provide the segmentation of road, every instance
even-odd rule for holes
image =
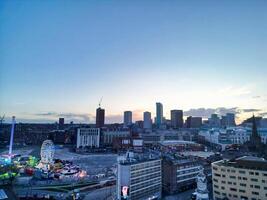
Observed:
[[[107,187],[95,190],[91,192],[87,193],[87,194],[84,199],[85,200],[90,200],[94,199],[97,200],[95,199],[107,200],[112,199],[111,197],[114,193],[115,195],[116,190],[116,186],[110,186],[108,187]]]

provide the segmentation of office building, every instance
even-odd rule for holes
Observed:
[[[171,127],[174,128],[182,128],[183,126],[183,111],[181,110],[171,110]]]
[[[124,114],[124,127],[127,127],[132,125],[132,112],[130,111],[125,111]]]
[[[169,154],[165,154],[163,158],[162,164],[163,174],[162,178],[163,184],[163,190],[168,194],[174,194],[186,189],[190,188],[196,185],[196,181],[197,175],[201,172],[202,168],[201,164],[198,160],[187,157],[182,157],[174,156]]]
[[[77,131],[77,143],[76,147],[78,148],[83,147],[88,147],[92,148],[95,147],[99,147],[100,145],[100,128],[78,128]]]
[[[113,143],[115,139],[120,138],[129,138],[130,136],[130,131],[128,130],[104,130],[102,131],[103,145],[107,146],[111,146]]]
[[[226,125],[229,127],[235,126],[236,125],[235,120],[235,114],[233,113],[227,113],[226,116]]]
[[[217,114],[212,114],[210,118],[208,119],[208,123],[210,127],[219,128],[221,125],[221,121]]]
[[[212,163],[213,192],[213,196],[214,200],[221,200],[225,199],[236,200],[263,200],[267,199],[267,161],[262,158],[255,157],[249,156],[245,156],[232,160],[222,160]]]
[[[157,102],[156,105],[156,122],[155,122],[157,127],[159,128],[162,124],[163,122],[163,107],[162,103]]]
[[[188,118],[187,116],[186,123],[186,127],[189,128],[200,128],[202,125],[202,118],[200,117],[195,117],[189,116]]]
[[[152,129],[152,124],[151,113],[149,112],[144,112],[143,115],[143,128],[146,129]]]
[[[105,110],[99,107],[99,108],[96,109],[96,128],[100,128],[104,127],[105,119]]]
[[[161,199],[162,182],[161,161],[158,155],[146,154],[135,154],[132,152],[127,152],[127,155],[118,157],[117,188],[117,199],[143,200],[144,199]]]

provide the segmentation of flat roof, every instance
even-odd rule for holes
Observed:
[[[215,164],[219,166],[223,166],[230,167],[247,169],[256,170],[267,171],[267,161],[263,158],[256,157],[252,156],[244,156],[239,158],[228,160],[222,160],[214,162],[213,164]]]

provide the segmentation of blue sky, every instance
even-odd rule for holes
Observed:
[[[261,1],[107,1],[79,1],[0,1],[0,114],[9,117],[16,114],[18,121],[53,121],[60,116],[65,116],[66,120],[93,121],[99,99],[103,96],[103,106],[106,110],[110,122],[120,121],[123,110],[134,110],[136,120],[141,118],[141,113],[145,110],[155,113],[155,101],[161,101],[164,105],[164,113],[167,118],[171,109],[182,109],[186,110],[202,108],[220,108],[257,109],[259,114],[264,116],[267,109],[266,75],[267,71],[267,1]],[[238,117],[246,117],[242,111]]]

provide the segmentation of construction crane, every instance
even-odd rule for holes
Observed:
[[[100,108],[101,106],[101,102],[102,104],[103,95],[100,100],[98,105],[99,105]]]

